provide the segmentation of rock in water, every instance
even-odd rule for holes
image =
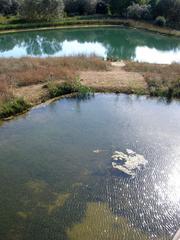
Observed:
[[[143,165],[144,167],[147,163],[147,160],[145,159],[143,155],[138,154],[135,152],[129,149],[127,149],[126,152],[126,154],[122,152],[117,151],[116,150],[112,156],[112,166],[113,168],[118,170],[126,174],[131,176],[135,176],[136,172],[136,170],[140,170]]]

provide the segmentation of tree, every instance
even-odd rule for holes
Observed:
[[[64,5],[62,0],[24,0],[21,7],[21,16],[26,19],[31,20],[50,20],[50,19],[62,16],[64,8]]]
[[[130,6],[134,1],[132,0],[111,0],[110,4],[111,6],[111,10],[113,14],[123,15],[123,14],[129,5]]]
[[[96,13],[99,14],[108,14],[109,5],[105,2],[103,1],[99,1],[96,6]]]
[[[92,14],[96,13],[96,10],[97,0],[65,0],[65,12],[69,15],[81,15]]]
[[[5,15],[16,15],[19,7],[19,2],[16,0],[0,0],[0,14]]]
[[[111,9],[113,14],[123,15],[126,11],[127,8],[134,3],[136,3],[140,5],[148,5],[150,0],[110,0]]]
[[[149,5],[141,5],[133,3],[132,5],[127,8],[127,15],[129,18],[138,19],[142,19],[147,20],[151,19],[151,6]]]
[[[157,5],[157,14],[161,16],[165,16],[163,17],[167,18],[170,12],[173,7],[175,0],[159,0],[158,4]]]
[[[61,0],[42,0],[40,6],[40,14],[42,17],[40,18],[45,18],[43,19],[49,20],[56,17],[59,17],[63,16],[64,8],[64,2]]]

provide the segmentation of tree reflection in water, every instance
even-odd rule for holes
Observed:
[[[140,49],[142,54],[144,51],[144,46],[149,52],[153,49],[156,53],[155,62],[159,54],[161,62],[163,52],[166,56],[171,55],[170,61],[180,61],[180,46],[179,39],[162,35],[134,29],[121,28],[115,27],[111,28],[107,27],[108,28],[99,28],[77,29],[57,30],[39,31],[18,33],[2,35],[0,38],[0,56],[3,57],[40,56],[62,56],[84,54],[86,55],[95,54],[102,57],[112,57],[130,60],[147,61],[148,63],[148,55],[141,59],[138,53]]]

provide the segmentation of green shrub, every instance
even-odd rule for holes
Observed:
[[[63,84],[55,83],[52,82],[47,85],[48,90],[51,98],[62,96],[67,94],[76,93],[77,97],[82,98],[89,96],[92,94],[92,90],[88,87],[85,86],[81,84],[81,83],[78,79],[70,83],[64,82]]]
[[[51,99],[52,98],[68,94],[73,93],[74,91],[72,84],[68,83],[64,82],[66,83],[61,84],[49,83],[47,86]]]
[[[15,98],[17,99],[12,99],[12,100],[2,104],[0,107],[0,118],[7,118],[11,116],[16,115],[23,112],[29,108],[31,106],[22,98]]]
[[[74,83],[73,84],[73,88],[76,93],[77,93],[77,97],[81,98],[85,98],[91,95],[92,93],[93,95],[93,93],[92,89],[86,86],[82,85],[79,79],[76,79]]]
[[[180,98],[180,79],[178,79],[170,82],[164,81],[149,80],[148,82],[148,86],[149,92],[151,96],[155,96],[166,97],[170,99],[173,98]]]
[[[166,19],[162,16],[158,16],[155,21],[155,23],[156,25],[164,27],[166,24]]]

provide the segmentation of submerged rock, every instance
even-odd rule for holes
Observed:
[[[126,154],[122,152],[117,151],[116,150],[112,156],[112,166],[113,168],[122,172],[126,174],[131,176],[135,176],[136,172],[136,170],[140,170],[141,168],[147,164],[147,160],[145,159],[143,155],[138,154],[135,152],[129,149],[127,149],[126,152]]]

